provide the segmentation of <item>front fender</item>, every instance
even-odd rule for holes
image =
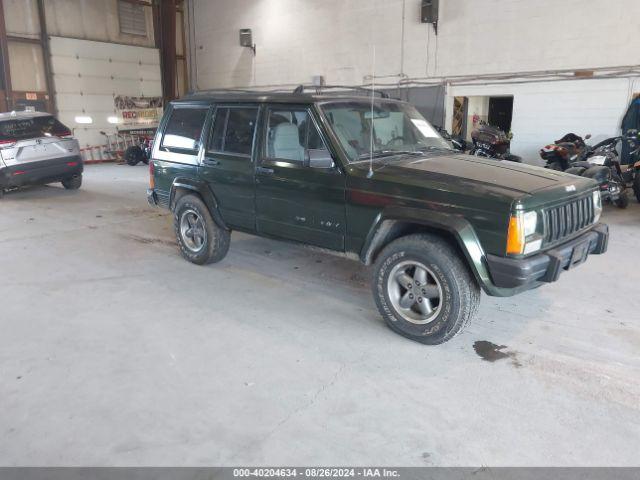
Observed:
[[[485,253],[473,226],[464,218],[443,213],[406,207],[386,209],[377,216],[368,234],[360,255],[361,261],[367,265],[371,264],[376,254],[387,244],[394,229],[406,225],[420,225],[435,233],[442,232],[454,238],[458,246],[463,253],[467,263],[479,284],[488,295],[495,296],[510,296],[518,292],[514,289],[507,289],[496,287],[492,282],[486,262]]]

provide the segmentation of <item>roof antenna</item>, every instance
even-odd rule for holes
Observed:
[[[376,57],[376,49],[374,44],[373,47],[372,77],[371,105],[371,112],[370,135],[369,170],[366,178],[370,178],[374,175],[373,168],[373,161],[374,139],[374,111],[375,89],[375,79]]]

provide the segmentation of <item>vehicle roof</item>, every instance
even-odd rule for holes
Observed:
[[[4,112],[0,113],[0,121],[18,119],[28,119],[47,116],[52,116],[52,114],[44,112],[37,112],[15,111],[10,112]]]
[[[367,101],[372,97],[363,95],[333,94],[290,93],[284,92],[266,92],[232,91],[234,90],[222,91],[198,92],[189,94],[177,100],[171,102],[175,104],[188,103],[246,102],[259,103],[289,103],[293,104],[325,102],[332,101]],[[384,101],[399,102],[401,100],[376,97],[376,101]]]

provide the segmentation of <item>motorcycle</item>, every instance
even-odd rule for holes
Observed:
[[[521,163],[523,158],[510,153],[510,138],[506,133],[497,127],[491,126],[483,122],[481,122],[479,127],[473,130],[471,134],[473,146],[469,153],[476,156],[487,158],[491,158]]]
[[[141,162],[148,164],[151,157],[153,138],[146,136],[140,136],[138,145],[134,145],[127,148],[124,153],[124,159],[129,166],[134,166]]]
[[[640,202],[640,131],[633,129],[627,131],[623,137],[629,146],[628,155],[630,162],[627,169],[622,173],[622,177],[628,187],[632,188],[638,202]]]
[[[626,208],[629,202],[616,149],[620,137],[613,137],[593,146],[587,145],[584,140],[588,140],[592,135],[586,135],[584,139],[576,134],[570,133],[553,143],[546,146],[540,150],[540,156],[546,163],[545,168],[557,170],[595,180],[599,185],[602,199],[614,204],[620,208]]]
[[[468,146],[466,141],[459,136],[452,136],[447,130],[443,128],[438,126],[433,126],[443,138],[445,140],[456,150],[463,152],[467,150]]]

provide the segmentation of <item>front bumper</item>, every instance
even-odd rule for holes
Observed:
[[[527,258],[521,259],[503,257],[487,254],[486,259],[491,277],[496,287],[513,289],[527,287],[533,288],[541,283],[555,282],[563,271],[571,269],[585,262],[589,254],[601,254],[607,251],[609,233],[607,224],[597,224],[593,229],[567,242],[552,249]]]

